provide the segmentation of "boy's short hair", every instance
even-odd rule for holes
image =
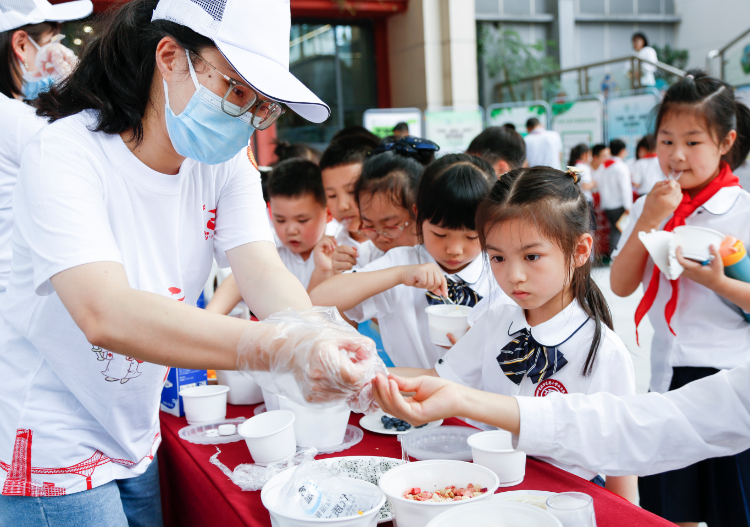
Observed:
[[[350,136],[365,136],[377,141],[380,140],[378,136],[374,134],[366,128],[360,125],[349,125],[336,132],[331,139],[332,142],[342,138]]]
[[[608,146],[604,144],[597,144],[592,147],[592,155],[596,157],[600,156],[602,152],[608,148]]]
[[[368,152],[375,150],[380,144],[380,139],[375,136],[369,136],[356,134],[342,137],[330,143],[322,155],[319,165],[321,171],[340,166],[363,162]]]
[[[407,123],[405,122],[398,122],[393,128],[393,132],[409,132],[409,128]]]
[[[609,148],[612,156],[618,156],[621,152],[627,148],[626,144],[623,140],[619,139],[613,139],[610,143]]]
[[[526,125],[527,130],[531,130],[535,128],[540,125],[540,121],[536,118],[532,117],[527,120]]]
[[[311,161],[299,158],[295,158],[280,162],[269,175],[266,187],[269,198],[278,197],[284,197],[293,198],[311,195],[322,207],[326,207],[326,198],[322,180],[321,171],[317,165]]]
[[[521,167],[526,158],[526,146],[523,137],[517,132],[505,126],[494,126],[486,129],[472,140],[466,153],[481,157],[493,165],[499,161],[502,160],[509,164],[511,169],[513,169]]]

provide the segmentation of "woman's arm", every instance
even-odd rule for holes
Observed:
[[[233,274],[231,274],[224,280],[214,292],[212,299],[205,308],[206,311],[223,315],[228,315],[242,299],[240,292]]]
[[[389,375],[390,374],[405,378],[414,377],[426,376],[439,377],[439,376],[435,368],[430,369],[399,367],[388,368]]]

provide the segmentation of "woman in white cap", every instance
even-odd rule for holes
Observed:
[[[47,122],[35,116],[33,108],[23,102],[34,98],[68,73],[75,61],[75,55],[59,43],[59,22],[79,19],[90,15],[94,7],[90,0],[78,0],[59,5],[52,5],[46,0],[0,0],[0,298],[5,290],[10,273],[11,253],[11,236],[13,228],[13,217],[11,211],[12,194],[23,150],[29,139]]]
[[[38,98],[39,114],[51,121],[26,146],[13,198],[14,222],[12,271],[0,312],[0,525],[27,526],[159,525],[158,486],[146,486],[130,497],[117,484],[145,473],[159,447],[159,400],[168,367],[267,370],[271,362],[300,378],[313,376],[307,394],[318,400],[359,393],[366,382],[363,365],[377,360],[374,344],[330,324],[312,321],[310,300],[301,284],[285,269],[276,252],[262,197],[260,178],[247,145],[253,130],[268,128],[282,113],[282,103],[312,122],[323,122],[330,109],[288,71],[290,6],[282,0],[135,0],[113,10],[85,49],[75,70],[60,86]],[[244,299],[260,319],[291,307],[305,323],[251,322],[213,314],[193,307],[207,278],[214,255],[220,266],[231,266]],[[301,361],[298,352],[300,342],[312,351]]]

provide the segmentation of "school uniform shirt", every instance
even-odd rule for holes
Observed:
[[[677,390],[663,394],[657,393],[619,397],[610,393],[561,395],[555,392],[544,398],[517,397],[520,414],[520,436],[514,436],[514,447],[531,455],[554,457],[613,476],[633,475],[644,476],[679,469],[705,459],[735,455],[750,448],[750,362],[742,366],[695,381]]]
[[[89,111],[48,124],[26,147],[13,198],[14,227],[12,274],[0,310],[0,488],[3,495],[44,496],[70,494],[144,473],[160,444],[159,405],[168,368],[92,346],[66,310],[50,282],[51,277],[70,268],[93,262],[122,263],[130,286],[194,306],[206,282],[214,255],[220,267],[228,267],[226,251],[247,243],[272,240],[263,202],[259,174],[249,161],[245,148],[228,162],[211,166],[186,158],[176,176],[154,172],[135,157],[119,136],[90,131],[95,121]]]
[[[344,225],[338,224],[339,227],[333,235],[338,245],[344,245],[356,248],[358,252],[357,263],[354,269],[359,269],[367,265],[373,261],[383,256],[385,253],[376,247],[372,241],[368,239],[364,241],[360,242],[352,238],[349,232]]]
[[[306,261],[297,253],[293,251],[279,242],[277,249],[280,258],[286,267],[301,283],[305,289],[307,289],[313,272],[315,268],[314,257],[311,253]]]
[[[541,166],[548,166],[557,169],[561,169],[561,155],[563,148],[561,137],[558,132],[541,128],[537,128],[524,137],[526,148],[526,156],[530,167]]]
[[[602,164],[603,169],[598,174],[596,181],[600,198],[600,207],[604,210],[610,210],[617,209],[622,207],[629,211],[632,206],[633,201],[630,171],[626,163],[620,157],[614,157],[609,159]]]
[[[476,389],[509,396],[544,397],[552,393],[580,393],[587,394],[607,392],[617,395],[630,395],[635,393],[634,371],[629,353],[619,337],[606,326],[602,327],[601,341],[593,368],[587,377],[581,375],[594,334],[595,324],[575,300],[552,319],[533,327],[528,326],[523,308],[509,304],[492,306],[476,323],[434,366],[441,377]],[[517,331],[526,328],[540,345],[556,346],[568,363],[549,378],[536,384],[525,375],[519,386],[509,380],[496,359],[504,346],[513,340]],[[597,470],[590,470],[553,455],[539,458],[589,481],[597,475]]]
[[[24,148],[34,134],[46,125],[46,120],[36,117],[34,108],[18,100],[9,98],[0,93],[0,130],[4,131],[0,135],[0,293],[5,291],[10,274],[11,258],[11,237],[13,229],[12,195],[20,165],[22,152]]]
[[[645,195],[649,193],[657,182],[662,181],[666,179],[662,171],[655,153],[654,155],[637,160],[634,165],[633,176],[633,183],[638,185],[637,189],[638,195]]]
[[[589,183],[593,182],[593,175],[591,167],[586,163],[578,161],[575,166],[583,171],[580,176],[579,184]],[[591,190],[582,190],[583,194],[590,203],[593,203],[593,194]]]
[[[671,322],[676,335],[672,335],[665,320],[664,311],[672,292],[670,281],[660,272],[659,292],[647,316],[655,329],[651,347],[651,391],[666,392],[669,388],[672,377],[672,368],[680,366],[731,369],[746,363],[750,358],[750,326],[740,309],[704,286],[685,278],[680,278],[677,306]],[[686,225],[709,228],[734,237],[746,244],[750,243],[750,194],[736,186],[721,189],[701,207],[686,219]],[[615,259],[629,238],[638,234],[633,231],[636,223],[642,213],[646,197],[637,200],[632,209],[629,222],[613,255]],[[647,290],[654,268],[653,260],[649,257],[642,279],[643,290]]]
[[[360,323],[374,318],[378,320],[384,347],[396,367],[430,368],[447,350],[432,343],[430,339],[427,317],[425,310],[429,305],[426,298],[426,290],[419,288],[399,285],[374,296],[344,313],[348,318]],[[410,247],[399,247],[391,249],[380,258],[372,262],[356,272],[370,272],[401,266],[436,263],[434,259],[421,245]],[[494,279],[489,271],[485,269],[480,255],[458,274],[445,274],[448,280],[462,280],[481,296],[488,294],[490,284]]]

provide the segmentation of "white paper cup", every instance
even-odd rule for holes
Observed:
[[[718,231],[706,228],[691,226],[681,226],[675,228],[674,231],[677,246],[682,248],[683,256],[690,259],[701,262],[708,260],[710,256],[709,246],[713,245],[718,249],[726,236]]]
[[[518,485],[522,482],[525,476],[525,470],[526,456],[525,452],[514,450],[512,446],[512,438],[510,433],[502,430],[488,431],[475,434],[468,438],[468,443],[472,450],[473,463],[489,468],[498,476],[500,488]]]
[[[496,525],[534,527],[563,527],[561,523],[550,513],[538,507],[526,504],[507,502],[496,500],[488,500],[459,509],[452,509],[441,514],[428,523],[426,527],[453,527],[466,525],[477,526]],[[502,523],[497,522],[502,517]]]
[[[260,465],[264,465],[285,459],[292,456],[296,451],[296,442],[293,424],[295,420],[295,414],[287,410],[278,410],[263,413],[253,417],[238,426],[237,433],[244,438],[255,463]]]
[[[263,400],[266,406],[266,411],[274,411],[280,409],[279,400],[279,396],[270,392],[266,391],[265,389],[261,389]]]
[[[230,390],[227,386],[213,385],[204,385],[181,390],[179,394],[183,399],[183,404],[186,418],[189,424],[198,424],[214,422],[223,420],[226,416],[227,394]]]
[[[311,406],[302,406],[285,397],[279,395],[279,403],[282,410],[292,411],[295,415],[294,427],[297,445],[301,447],[315,447],[319,449],[342,444],[344,439],[351,411],[346,405],[342,405],[330,408],[318,408]]]
[[[467,306],[445,305],[430,305],[425,310],[428,318],[429,332],[430,340],[435,344],[441,346],[453,346],[447,337],[449,332],[457,339],[461,338],[469,329],[468,316],[472,308]]]
[[[229,404],[238,405],[246,405],[257,404],[264,401],[262,390],[249,373],[240,371],[228,371],[216,370],[217,380],[220,385],[228,386],[230,389],[227,400]]]

